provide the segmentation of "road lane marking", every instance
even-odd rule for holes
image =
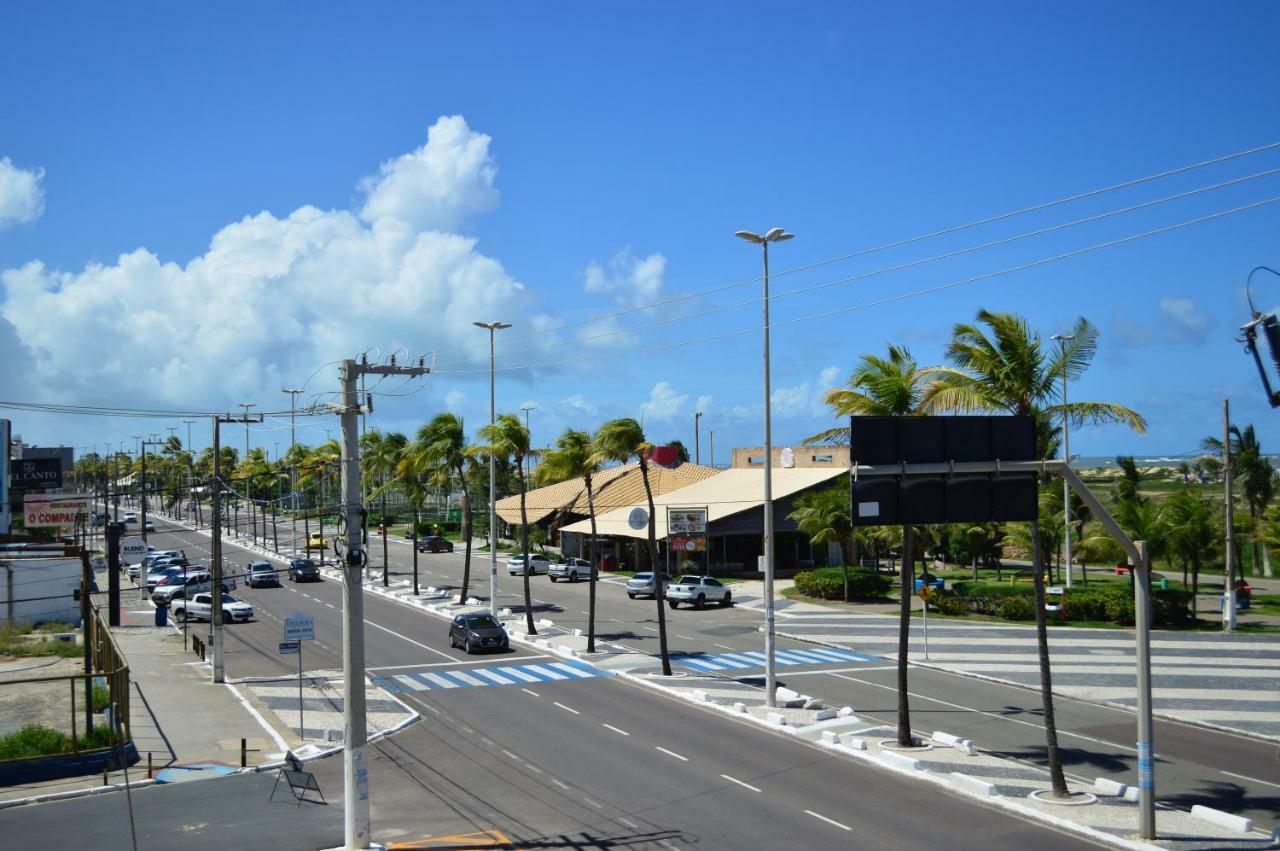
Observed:
[[[1280,788],[1280,784],[1251,777],[1223,770],[1219,770],[1222,774],[1255,783],[1271,786],[1276,788]]]
[[[369,626],[374,627],[409,643],[448,659],[454,659],[449,654],[409,638],[397,632],[372,621],[366,620],[365,623]]]
[[[634,830],[639,830],[639,825],[625,818],[619,817],[615,819],[617,821],[625,826]]]
[[[582,714],[579,711],[558,702],[554,702],[554,705],[573,714],[578,715]]]
[[[763,792],[760,788],[753,786],[735,778],[725,774],[720,774],[722,778],[740,786],[758,793]]]
[[[378,666],[367,668],[368,671],[380,671],[403,670],[431,667],[437,667],[455,665],[488,665],[493,663],[489,660],[474,660],[468,661],[456,660],[451,662],[431,663],[422,663],[392,666]],[[547,658],[544,654],[517,657],[521,659],[532,659]]]
[[[540,695],[533,691],[526,688],[521,688],[521,690],[535,697],[540,697]]]
[[[502,753],[512,760],[518,762],[522,762],[521,758],[512,752],[506,749],[502,749]]]
[[[624,736],[629,736],[628,732],[618,728],[606,723],[605,722],[602,726]]]
[[[804,812],[809,815],[824,822],[848,831],[853,829],[847,825],[846,825],[815,812],[807,809]]]
[[[598,809],[603,809],[603,806],[598,802],[591,798],[584,796],[582,799],[585,803]]]
[[[736,648],[726,645],[717,643],[713,643],[713,646],[730,651],[732,651]]]
[[[678,759],[682,761],[688,761],[688,758],[679,754],[664,748],[660,746],[655,746],[655,749],[667,754]]]
[[[570,789],[570,786],[557,778],[552,777],[551,780],[553,783],[561,788],[566,790]]]

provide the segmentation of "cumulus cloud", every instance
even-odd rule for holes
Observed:
[[[676,417],[680,412],[689,398],[687,394],[680,393],[669,383],[665,381],[660,381],[651,389],[648,401],[640,405],[645,421],[667,421]]]
[[[824,414],[825,409],[821,400],[827,389],[835,384],[840,374],[839,368],[835,366],[828,366],[821,371],[816,381],[805,381],[795,385],[775,388],[771,393],[772,413],[780,419],[806,418]]]
[[[661,253],[653,253],[644,258],[636,257],[628,247],[614,255],[606,266],[596,262],[589,264],[584,273],[584,287],[587,292],[610,295],[618,304],[630,308],[645,306],[661,298],[663,293],[666,259]]]
[[[469,403],[470,399],[464,392],[454,389],[450,389],[444,396],[444,405],[447,410],[454,413],[460,413]]]
[[[0,159],[0,229],[37,220],[44,213],[44,191],[41,184],[45,174],[44,170],[39,168],[28,170],[16,167],[7,156]]]
[[[705,414],[711,413],[714,400],[711,395],[700,395],[697,399],[695,406],[696,410],[700,411]]]
[[[557,407],[560,409],[567,409],[574,412],[592,416],[598,413],[598,407],[581,394],[574,394],[567,398],[562,400]]]
[[[57,396],[92,398],[103,385],[120,391],[121,398],[206,407],[248,398],[276,398],[281,381],[309,375],[322,364],[376,345],[386,352],[402,347],[415,354],[430,348],[467,350],[478,363],[486,353],[477,348],[472,319],[491,315],[498,304],[510,315],[527,308],[529,295],[498,261],[479,252],[475,238],[438,229],[496,204],[488,137],[470,131],[460,117],[436,121],[423,148],[383,166],[381,176],[363,182],[368,198],[359,213],[303,206],[282,217],[264,211],[228,225],[213,235],[207,252],[183,263],[165,261],[143,247],[121,255],[111,264],[90,264],[79,272],[51,269],[39,260],[0,272],[6,295],[0,314],[13,325],[35,368],[27,385]]]
[[[1160,299],[1160,309],[1164,326],[1170,342],[1181,343],[1201,343],[1206,338],[1211,324],[1210,318],[1189,298],[1166,298]]]

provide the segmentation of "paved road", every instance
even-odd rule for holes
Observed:
[[[527,651],[473,658],[448,647],[443,620],[371,595],[366,597],[367,655],[371,672],[406,685],[401,697],[425,713],[424,721],[372,748],[370,764],[376,835],[382,841],[497,829],[524,847],[618,848],[771,847],[1082,848],[1089,844],[929,788],[928,819],[902,803],[921,796],[924,787],[810,746],[609,678],[572,676],[554,660]],[[275,656],[282,616],[300,609],[316,615],[316,646],[306,667],[338,666],[340,586],[327,582],[244,591],[261,618],[227,628],[227,673],[233,677],[288,672],[292,660]],[[712,616],[720,626],[688,620],[690,649],[699,631],[723,629],[737,637],[753,633],[754,613],[730,610],[687,613]],[[208,547],[208,538],[188,532],[155,534],[155,546],[172,544],[198,555]],[[334,800],[340,788],[340,760],[317,763],[326,793]],[[446,573],[459,559],[443,555],[423,558],[433,572]],[[227,558],[244,562],[249,557],[230,545]],[[641,628],[633,639],[645,646],[653,642]],[[638,602],[628,611],[653,613]],[[617,617],[619,633],[633,631]]]

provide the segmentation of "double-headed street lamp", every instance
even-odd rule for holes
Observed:
[[[496,484],[496,466],[494,454],[489,452],[489,528],[490,570],[490,614],[497,617],[497,547],[495,498]],[[495,390],[495,359],[494,336],[496,331],[511,328],[511,324],[498,321],[488,323],[475,320],[472,324],[489,331],[490,364],[490,426],[494,425],[496,421]]]
[[[764,418],[764,495],[763,510],[764,520],[763,533],[764,587],[766,626],[765,637],[767,706],[776,707],[774,576],[774,527],[771,470],[772,465],[770,355],[769,283],[768,243],[790,240],[794,235],[776,226],[762,236],[746,230],[735,232],[737,237],[761,246],[763,251],[763,384]]]
[[[1071,458],[1069,448],[1069,420],[1067,409],[1068,374],[1065,363],[1067,344],[1075,339],[1074,335],[1057,334],[1050,338],[1060,344],[1061,357],[1063,361],[1062,378],[1062,399],[1063,461],[1069,467]],[[1064,557],[1066,568],[1066,588],[1073,588],[1072,571],[1072,543],[1071,534],[1070,487],[1067,479],[1064,475],[1063,480],[1064,510]]]

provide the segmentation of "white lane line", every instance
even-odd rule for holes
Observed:
[[[639,830],[639,825],[633,822],[628,819],[621,817],[617,817],[616,821],[631,829],[635,830]]]
[[[682,761],[688,761],[688,758],[660,746],[655,746],[655,749],[667,754],[678,759]]]
[[[541,697],[538,693],[526,688],[522,688],[521,690],[535,697]]]
[[[736,649],[732,647],[727,645],[717,643],[713,643],[713,646],[717,647],[722,649],[731,651]]]
[[[624,736],[629,736],[628,732],[616,727],[606,723],[603,723],[602,726]]]
[[[659,631],[655,628],[650,627],[641,625],[641,627],[639,628],[655,633]]]
[[[692,641],[696,640],[694,638],[686,635],[681,634],[677,634],[676,637],[685,640]]]
[[[580,712],[572,708],[558,702],[554,702],[554,705],[573,714],[578,715],[582,714]]]
[[[512,760],[518,762],[523,762],[517,755],[510,751],[502,748],[502,753]]]
[[[543,772],[541,769],[531,764],[527,764],[526,767],[528,770],[538,774],[542,774]]]
[[[1280,788],[1280,784],[1255,778],[1249,777],[1245,775],[1235,773],[1223,770],[1219,770],[1222,774],[1255,783],[1271,786],[1276,788]]]
[[[722,778],[740,786],[758,793],[763,791],[761,789],[725,774],[720,774]]]
[[[598,802],[593,799],[584,796],[582,799],[584,802],[593,807],[599,809],[603,809],[603,806]]]
[[[848,831],[853,829],[847,825],[841,823],[810,810],[804,810],[805,813],[824,822]]]
[[[889,670],[896,670],[896,666],[892,665],[882,666],[853,667],[830,669],[824,669],[801,671],[788,671],[787,676],[827,674]]]
[[[570,789],[570,786],[557,778],[552,777],[551,780],[553,783],[561,788],[566,790]]]
[[[452,656],[444,652],[409,638],[397,632],[372,621],[366,620],[366,625],[376,628],[405,641],[435,654],[454,661]]]

